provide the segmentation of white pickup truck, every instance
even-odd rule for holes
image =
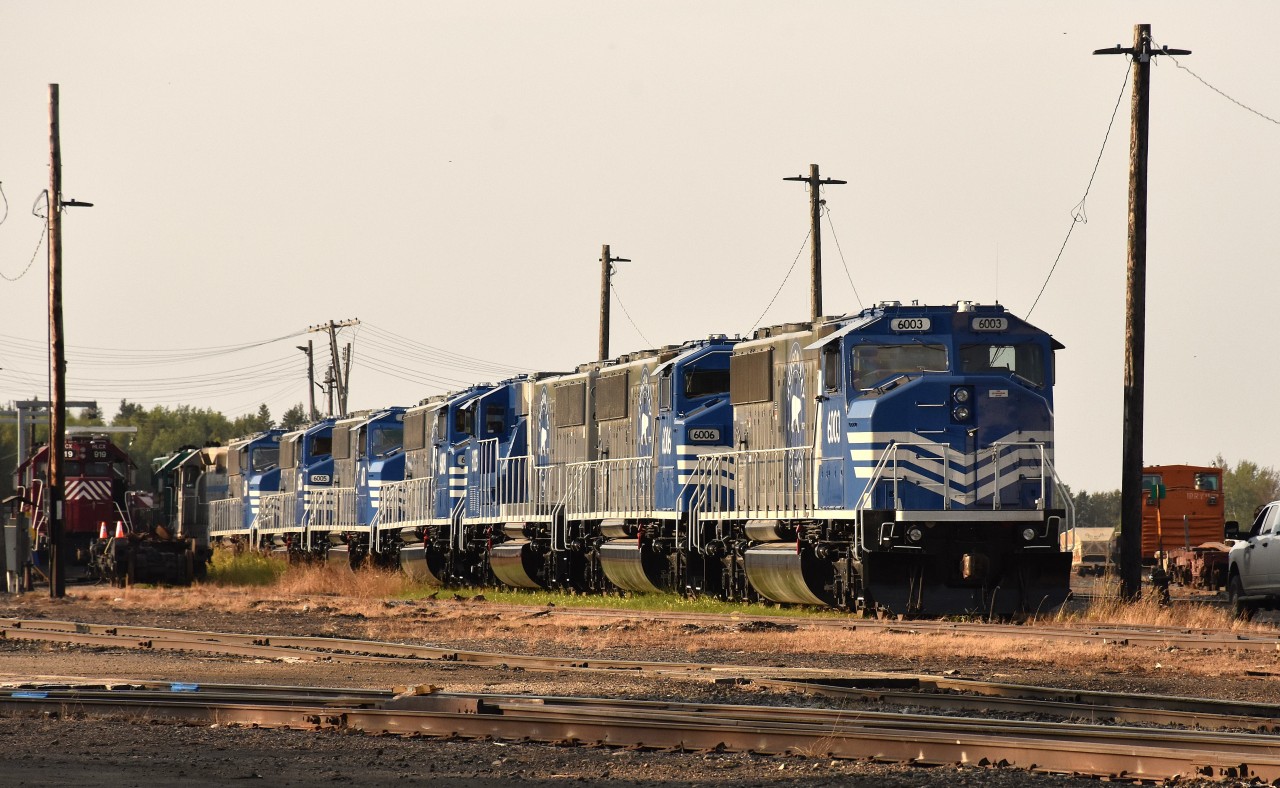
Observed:
[[[1280,501],[1272,501],[1259,511],[1247,534],[1240,534],[1239,539],[1230,549],[1228,576],[1228,598],[1233,612],[1236,616],[1247,619],[1260,608],[1275,609],[1280,606]],[[1227,537],[1235,536],[1228,532]]]

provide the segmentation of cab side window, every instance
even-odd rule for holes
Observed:
[[[1260,535],[1261,527],[1267,515],[1269,508],[1264,508],[1258,512],[1253,522],[1250,527],[1248,534],[1251,537]]]
[[[1263,520],[1260,535],[1272,535],[1277,533],[1277,526],[1280,525],[1280,505],[1270,505],[1262,515]]]

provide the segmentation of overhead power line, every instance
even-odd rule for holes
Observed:
[[[1215,86],[1209,83],[1194,71],[1188,67],[1183,65],[1176,57],[1170,56],[1170,58],[1178,69],[1185,71],[1207,88],[1234,104],[1247,111],[1276,125],[1280,125],[1280,121],[1253,108],[1234,98]]]
[[[653,343],[646,337],[635,322],[622,300],[620,294],[615,285],[610,281],[610,288],[617,300],[620,307],[630,323],[640,337],[649,347],[653,347]]]
[[[1087,223],[1086,203],[1108,142],[1115,120],[1129,82],[1130,70],[1126,65],[1124,78],[1105,133],[1083,196],[1071,211],[1071,223],[1050,269],[1036,297],[1023,319],[1029,319],[1043,294],[1060,261],[1071,236],[1077,224]]]
[[[759,327],[765,316],[772,307],[788,280],[795,268],[801,255],[802,255],[812,233],[812,228],[809,229],[792,263],[782,281],[767,305],[748,332],[748,336],[752,333]]]

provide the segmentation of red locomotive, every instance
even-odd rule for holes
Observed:
[[[127,453],[104,437],[92,435],[70,435],[64,441],[62,462],[64,484],[63,525],[69,577],[103,578],[123,584],[135,582],[189,583],[194,575],[192,540],[173,540],[167,532],[152,525],[156,512],[153,493],[135,490],[136,467]],[[30,566],[33,575],[48,575],[50,546],[47,504],[49,445],[37,448],[16,470],[17,484],[26,490],[24,507],[32,533]]]
[[[132,531],[135,516],[150,503],[137,492],[131,492],[136,468],[126,453],[103,436],[73,435],[65,439],[62,458],[64,485],[63,521],[70,566],[83,567],[89,564],[92,544],[99,536],[104,523],[110,536],[116,533],[117,523],[123,523],[126,532]],[[32,523],[32,560],[37,571],[46,572],[49,543],[49,527],[47,510],[49,445],[36,449],[16,470],[17,484],[26,490],[28,522]]]

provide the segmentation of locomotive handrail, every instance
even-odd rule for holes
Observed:
[[[1050,470],[1054,483],[1054,491],[1061,501],[1066,517],[1066,526],[1059,532],[1069,534],[1067,549],[1073,551],[1075,544],[1075,507],[1074,502],[1065,485],[1052,462],[1046,458],[1045,465]]]
[[[1046,508],[1048,485],[1051,479],[1056,483],[1060,483],[1046,452],[1046,442],[1028,441],[996,441],[991,444],[988,450],[992,456],[993,470],[993,509],[1001,508],[999,493],[1001,474],[1001,457],[1007,449],[1012,449],[1016,452],[1025,449],[1036,450],[1041,471],[1039,477],[1040,489],[1037,508],[1042,509]],[[1015,457],[1018,465],[1022,462],[1022,457]]]
[[[506,457],[499,456],[496,469],[494,515],[502,519],[508,513],[526,503],[529,496],[525,468],[528,462],[527,455],[510,456],[510,445]]]
[[[569,472],[579,482],[566,503],[566,517],[571,518],[589,514],[607,514],[615,516],[640,516],[653,511],[655,490],[652,458],[647,456],[597,460],[570,464]]]
[[[266,533],[271,534],[280,533],[300,527],[298,522],[297,511],[299,493],[295,491],[262,496],[260,500],[258,518],[259,523],[258,530],[259,534]]]
[[[364,530],[358,522],[357,512],[358,490],[354,487],[328,487],[313,490],[315,506],[313,510],[314,514],[311,529],[317,531],[329,531],[359,529]]]
[[[686,543],[690,552],[701,551],[701,534],[695,535],[695,531],[700,532],[700,515],[704,508],[710,485],[702,483],[700,479],[705,475],[704,466],[712,455],[699,455],[694,468],[686,480],[680,487],[676,502],[677,526],[684,519],[687,528]],[[692,491],[689,495],[689,508],[686,517],[681,517],[686,513],[684,507],[685,494],[689,489],[693,485]]]
[[[1050,483],[1065,502],[1063,507],[1073,519],[1073,508],[1069,497],[1062,488],[1062,482],[1048,456],[1048,443],[1041,441],[999,441],[976,453],[974,457],[986,456],[990,458],[991,478],[991,510],[999,510],[1004,507],[1000,494],[1005,473],[1001,464],[1009,451],[1014,451],[1017,465],[1027,462],[1027,458],[1016,453],[1029,450],[1035,453],[1033,461],[1040,470],[1037,479],[1041,488],[1035,504],[1036,510],[1046,510]],[[914,448],[917,461],[921,456],[918,448],[924,447],[931,454],[936,454],[943,465],[941,488],[943,493],[942,509],[951,509],[951,456],[960,452],[950,447],[929,443],[892,441],[881,454],[865,487],[859,497],[856,507],[860,521],[863,512],[871,508],[872,499],[879,484],[887,480],[884,475],[892,468],[892,495],[894,509],[902,508],[899,485],[904,480],[898,469],[900,449]],[[971,493],[973,505],[977,511],[978,501],[985,497],[976,486]]]
[[[800,516],[817,512],[816,477],[813,447],[798,447],[707,453],[698,458],[694,476],[703,477],[702,482],[708,493],[702,497],[704,504],[710,500],[709,514],[716,516],[732,511],[736,517],[773,516],[785,512]],[[710,495],[713,485],[717,494]]]
[[[499,469],[498,449],[499,443],[497,438],[478,440],[478,446],[473,454],[474,462],[469,463],[467,469],[467,497],[473,502],[478,518],[491,518],[498,515],[501,509],[499,490],[500,482],[497,476]],[[486,482],[492,476],[492,485]]]
[[[379,530],[397,529],[413,525],[423,525],[427,520],[434,519],[434,506],[437,476],[431,475],[391,482],[383,486],[379,506],[380,513],[384,513],[378,526]]]
[[[126,524],[126,527],[129,532],[133,532],[134,528],[134,524],[127,510],[114,500],[113,499],[112,504],[120,520]]]
[[[243,524],[243,499],[236,497],[215,500],[209,502],[209,531],[211,535],[229,535],[247,532]]]
[[[952,470],[951,455],[958,452],[949,446],[920,441],[891,441],[882,453],[873,470],[871,477],[860,495],[855,508],[860,520],[862,511],[868,510],[877,486],[882,480],[887,468],[892,465],[892,493],[893,505],[895,509],[901,508],[900,484],[904,478],[899,471],[898,451],[903,448],[924,449],[930,453],[940,455],[934,459],[940,461],[942,482],[931,483],[940,486],[943,510],[951,510],[951,474]],[[922,459],[921,453],[918,449],[914,454],[917,461]]]
[[[466,541],[464,528],[462,526],[462,516],[465,510],[466,498],[458,498],[451,511],[449,520],[453,531],[454,545],[460,554],[465,552]]]
[[[557,503],[561,516],[553,519],[551,526],[551,548],[553,552],[567,550],[568,538],[569,519],[565,515],[570,497],[574,494],[574,486],[575,476],[569,473],[567,468],[562,465],[557,465],[560,469],[558,476],[565,480],[563,494]],[[580,485],[583,480],[579,474],[576,479]]]
[[[532,454],[506,458],[508,465],[505,475],[504,497],[511,510],[507,513],[514,518],[528,519],[553,516],[555,508],[563,502],[562,465],[537,465]]]
[[[381,488],[379,492],[378,504],[374,510],[367,527],[370,535],[369,544],[369,552],[380,553],[384,552],[381,548],[380,540],[376,538],[380,527],[380,522],[383,511],[383,498]]]
[[[732,476],[727,466],[732,464],[734,451],[705,453],[698,457],[694,468],[681,488],[677,501],[677,523],[681,519],[679,515],[684,512],[684,493],[693,485],[693,491],[690,496],[687,524],[686,543],[691,551],[702,552],[703,538],[701,524],[704,514],[714,501],[713,513],[720,514],[728,504],[727,494],[730,490],[728,479]]]

